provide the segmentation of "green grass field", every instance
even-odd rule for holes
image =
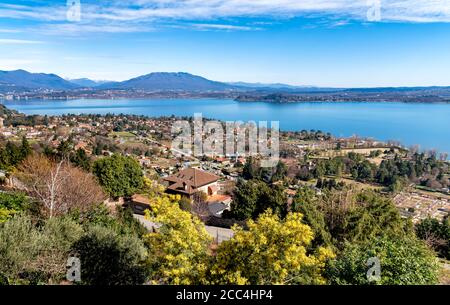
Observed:
[[[113,132],[109,134],[110,137],[114,137],[116,136],[122,138],[132,138],[136,137],[133,133],[124,131],[122,132]]]

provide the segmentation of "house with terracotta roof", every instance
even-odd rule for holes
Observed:
[[[217,183],[219,179],[219,176],[215,175],[199,169],[195,168],[188,168],[180,171],[176,174],[163,178],[163,179],[168,185],[166,192],[170,194],[177,194],[188,197],[192,200],[194,193],[201,191],[205,193],[209,196],[212,196],[217,194],[218,187]]]
[[[145,210],[149,208],[150,206],[150,201],[149,197],[141,194],[135,194],[126,202],[126,206],[132,207],[131,208],[135,214],[141,214],[141,215],[145,214]]]

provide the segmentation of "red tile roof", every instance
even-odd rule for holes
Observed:
[[[183,170],[182,170],[176,174],[164,178],[164,180],[172,184],[169,185],[168,189],[184,193],[190,194],[194,193],[196,189],[205,185],[216,182],[220,178],[213,174],[194,168],[188,168]]]
[[[215,194],[217,195],[208,196],[207,200],[205,200],[209,203],[220,202],[224,202],[230,200],[231,200],[231,196],[227,195]]]
[[[150,204],[150,200],[149,200],[148,196],[143,195],[139,194],[134,194],[131,199],[132,199],[133,202],[144,204]]]

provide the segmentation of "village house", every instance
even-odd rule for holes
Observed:
[[[231,196],[227,195],[216,194],[208,197],[207,200],[209,212],[214,216],[218,217],[222,217],[223,212],[226,210],[230,210],[231,207],[230,207],[232,199]]]
[[[193,199],[193,195],[197,192],[201,191],[205,193],[209,196],[212,196],[217,194],[218,187],[217,182],[219,179],[219,177],[215,175],[201,170],[196,168],[188,168],[180,171],[176,174],[163,178],[163,179],[168,185],[166,192],[170,194],[178,194]]]
[[[132,209],[134,213],[138,214],[143,215],[145,214],[145,210],[149,208],[150,206],[150,200],[147,196],[140,194],[135,194],[124,204]]]

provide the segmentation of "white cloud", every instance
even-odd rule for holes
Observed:
[[[21,31],[13,29],[0,29],[0,33],[17,33],[21,32]]]
[[[0,39],[0,44],[37,44],[44,43],[41,41],[27,40],[17,39]]]
[[[0,4],[0,18],[19,19],[35,20],[46,21],[60,21],[66,19],[66,10],[65,6],[40,6],[42,7],[34,6],[17,5],[5,4]]]
[[[202,30],[214,30],[235,31],[244,31],[259,30],[262,28],[257,27],[245,26],[241,26],[225,24],[208,24],[204,23],[198,24],[191,24],[192,27]]]
[[[38,60],[32,60],[18,59],[10,58],[12,59],[4,58],[0,58],[0,68],[3,70],[12,70],[21,69],[26,65],[32,65],[42,63],[42,61]]]
[[[220,19],[222,23],[229,18],[241,17],[288,18],[299,16],[314,16],[329,17],[331,23],[338,26],[350,21],[367,21],[367,13],[371,7],[376,7],[376,2],[380,3],[382,22],[450,22],[450,0],[134,0],[85,1],[81,0],[81,23],[71,23],[66,20],[67,9],[65,5],[35,6],[0,4],[0,18],[8,18],[40,21],[52,25],[56,22],[63,24],[46,31],[49,33],[61,33],[104,32],[108,33],[133,32],[147,31],[154,27],[167,26],[167,22],[183,27],[182,21],[195,22],[194,28],[206,30],[257,30],[261,27],[253,27],[248,24],[213,24],[208,21]],[[262,26],[269,27],[270,23]]]
[[[53,24],[42,27],[37,30],[45,34],[66,35],[82,35],[88,33],[118,33],[141,32],[148,32],[153,30],[153,28],[143,26],[135,25],[94,24],[65,23],[60,24]]]
[[[100,18],[125,21],[158,18],[191,19],[202,19],[251,16],[281,16],[290,17],[313,13],[319,13],[345,16],[360,20],[366,19],[369,8],[376,5],[377,0],[141,0],[139,1],[115,1],[114,5],[105,7],[97,6],[94,10],[87,8],[88,16],[94,18]],[[450,0],[380,0],[382,20],[387,21],[434,22],[450,22]],[[137,5],[132,7],[128,5],[133,2]]]

